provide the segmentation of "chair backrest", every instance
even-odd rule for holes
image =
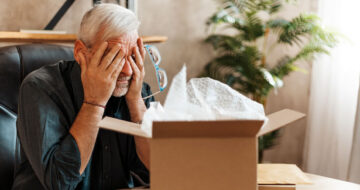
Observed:
[[[27,74],[45,65],[54,63],[60,60],[73,60],[73,47],[44,44],[28,44],[26,45],[22,45],[2,47],[0,49],[0,180],[0,189],[10,189],[13,182],[15,158],[16,140],[17,139],[16,132],[16,124],[19,88],[22,81]]]

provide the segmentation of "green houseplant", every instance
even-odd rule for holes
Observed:
[[[265,106],[267,97],[272,89],[280,88],[283,84],[283,78],[294,71],[305,71],[297,66],[295,63],[302,60],[312,60],[316,54],[329,54],[329,49],[335,46],[337,42],[336,35],[332,32],[326,31],[320,24],[320,20],[315,14],[301,14],[291,19],[277,18],[277,14],[288,0],[225,0],[219,10],[208,19],[207,24],[209,28],[210,34],[205,41],[211,44],[217,53],[218,56],[207,64],[204,69],[202,76],[207,76],[221,81],[227,84],[236,90],[252,98]],[[286,48],[293,46],[297,46],[299,50],[294,56],[285,54],[278,60],[271,60],[272,63],[277,62],[271,66],[267,57],[275,47],[280,46]],[[278,136],[278,132],[274,132],[259,139],[259,158],[262,159],[263,150],[271,147],[274,143],[274,139]]]

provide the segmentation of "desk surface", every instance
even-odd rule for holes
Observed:
[[[360,190],[360,185],[358,184],[348,182],[344,181],[321,176],[312,174],[306,174],[311,180],[314,184],[308,185],[298,185],[296,186],[296,190]],[[130,190],[149,190],[147,189],[143,189],[145,188],[139,189],[135,188]]]
[[[296,188],[298,190],[360,190],[360,185],[358,184],[348,182],[344,181],[321,176],[312,174],[306,174],[311,180],[314,184],[308,185],[297,185]]]

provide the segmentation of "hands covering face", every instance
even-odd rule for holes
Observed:
[[[144,66],[145,52],[144,46],[142,41],[139,37],[137,40],[137,45],[128,51],[127,55],[119,43],[114,44],[110,49],[109,42],[103,42],[93,55],[91,58],[86,59],[82,52],[78,52],[78,59],[81,69],[81,78],[84,90],[84,101],[90,102],[96,104],[105,105],[115,90],[117,80],[123,69],[125,64],[129,64],[132,71],[132,75],[128,91],[125,96],[128,101],[137,100],[141,99],[141,93],[142,85],[145,74]]]
[[[142,98],[141,93],[143,80],[145,76],[144,62],[145,58],[145,49],[142,41],[139,37],[137,41],[137,46],[133,47],[132,52],[134,56],[134,59],[132,56],[128,56],[127,59],[128,60],[133,71],[133,73],[131,81],[130,86],[126,95],[125,96],[127,100],[127,101],[138,100]]]

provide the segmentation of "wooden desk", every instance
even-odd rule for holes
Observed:
[[[306,174],[311,180],[314,184],[308,185],[297,185],[296,188],[298,190],[360,190],[360,185],[358,184],[348,182],[344,181],[321,176],[312,174]]]
[[[296,190],[360,190],[360,185],[358,184],[348,182],[344,181],[321,176],[312,174],[306,174],[311,180],[314,184],[308,185],[298,185],[296,186]],[[133,189],[130,190],[150,190],[148,189],[140,188],[137,188]],[[129,190],[131,189],[127,189],[125,190]],[[121,189],[124,190],[126,189]]]

